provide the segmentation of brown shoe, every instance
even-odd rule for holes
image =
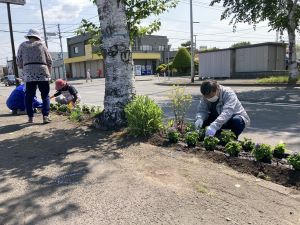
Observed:
[[[33,123],[33,117],[29,117],[28,119],[28,123]]]
[[[44,116],[43,119],[43,123],[46,124],[51,122],[51,120],[48,116]]]

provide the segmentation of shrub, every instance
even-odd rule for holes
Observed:
[[[167,132],[167,136],[170,143],[177,143],[179,140],[180,134],[177,130],[177,129],[173,127],[174,128],[169,128]]]
[[[295,154],[288,157],[288,163],[293,166],[294,169],[296,170],[300,170],[300,153],[296,154]]]
[[[241,143],[242,143],[242,148],[243,146],[244,151],[248,152],[252,152],[253,151],[255,147],[255,143],[251,141],[253,140],[245,138],[244,139]]]
[[[242,145],[238,142],[236,141],[232,141],[228,143],[227,143],[225,147],[226,152],[231,156],[236,157],[238,156],[242,149]]]
[[[160,64],[156,69],[156,70],[158,73],[162,72],[166,70],[167,66],[166,64]]]
[[[190,94],[185,94],[185,89],[181,87],[175,86],[174,87],[174,88],[169,96],[169,98],[171,101],[171,103],[175,118],[174,118],[177,129],[181,132],[183,132],[184,121],[185,119],[186,113],[190,106],[192,101],[192,98]]]
[[[83,119],[83,114],[80,108],[75,108],[75,109],[71,111],[71,113],[69,117],[71,121],[77,122],[81,122]]]
[[[222,144],[226,145],[228,143],[232,141],[235,141],[236,139],[236,135],[230,130],[222,130],[221,132],[220,139],[222,143]]]
[[[190,131],[192,132],[187,132],[185,135],[185,142],[187,143],[188,147],[195,147],[198,141],[198,133],[194,131]]]
[[[205,137],[206,130],[203,128],[199,130],[198,133],[198,140],[201,142],[203,142]]]
[[[273,152],[273,156],[277,158],[283,158],[284,155],[287,149],[286,148],[286,144],[284,143],[280,143],[274,147]]]
[[[211,151],[215,150],[216,147],[219,142],[219,139],[215,137],[209,136],[210,137],[205,137],[204,140],[204,146],[207,151]]]
[[[252,153],[256,160],[259,161],[263,162],[270,163],[272,158],[272,149],[270,145],[266,144],[257,144],[252,152]]]
[[[175,68],[180,72],[181,72],[185,73],[189,71],[191,62],[191,56],[187,49],[185,48],[180,48],[175,56],[175,57],[173,61],[173,68]]]
[[[128,104],[125,108],[125,114],[128,124],[128,128],[130,133],[135,136],[147,136],[156,132],[162,127],[162,111],[160,107],[152,100],[146,96],[136,96],[134,100]]]

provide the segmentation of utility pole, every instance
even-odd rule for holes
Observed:
[[[190,36],[191,46],[191,82],[194,83],[194,74],[195,76],[194,71],[194,47],[193,40],[194,36],[193,31],[193,9],[192,0],[190,0],[190,34],[191,38]]]
[[[13,59],[13,64],[14,74],[17,79],[19,77],[17,64],[16,61],[16,56],[15,52],[14,39],[12,25],[11,12],[10,7],[10,3],[7,3],[7,8],[9,24],[10,33],[11,43]]]
[[[171,45],[168,45],[168,62],[167,66],[168,76],[168,80],[170,80],[170,73],[169,69],[170,57],[170,51]]]
[[[197,50],[197,35],[194,35],[195,40],[194,44],[195,42],[195,50]]]
[[[279,31],[277,29],[276,34],[276,38],[275,42],[278,42],[279,40]]]
[[[42,20],[43,26],[44,36],[46,47],[48,48],[47,36],[46,31],[44,19],[43,8],[42,4],[42,0],[40,0],[40,5]]]
[[[58,26],[58,33],[60,41],[61,55],[63,67],[63,77],[66,81],[67,80],[65,67],[64,60],[64,56],[62,42],[62,38],[60,28],[60,24],[56,25]]]

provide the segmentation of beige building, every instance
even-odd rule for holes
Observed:
[[[268,75],[281,75],[286,73],[285,68],[285,53],[286,45],[281,43],[273,43],[269,42],[258,44],[245,46],[241,47],[224,49],[208,51],[203,51],[199,53],[199,71],[200,77],[206,78],[207,77],[214,78],[212,77],[237,78],[255,78]]]

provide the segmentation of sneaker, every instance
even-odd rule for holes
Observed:
[[[46,124],[51,122],[51,120],[48,116],[44,116],[43,119],[43,123]]]
[[[28,119],[28,123],[33,123],[33,117],[29,117]]]

